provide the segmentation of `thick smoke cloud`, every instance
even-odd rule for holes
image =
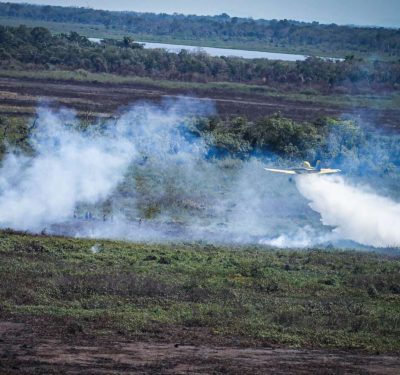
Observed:
[[[36,156],[30,158],[17,154],[11,154],[6,158],[0,171],[0,225],[20,229],[37,230],[48,224],[60,222],[73,216],[75,207],[78,202],[94,203],[108,196],[124,176],[124,172],[137,153],[133,143],[125,137],[127,128],[120,127],[112,134],[97,135],[88,133],[83,133],[66,124],[70,120],[74,120],[68,112],[57,114],[42,108],[38,112],[38,126],[32,136],[31,143]]]
[[[116,121],[112,121],[102,126],[94,126],[85,131],[79,128],[79,122],[71,111],[63,110],[57,113],[45,108],[38,109],[37,126],[34,130],[30,142],[34,153],[32,157],[25,156],[17,150],[10,152],[2,164],[0,171],[0,226],[18,229],[37,231],[47,225],[58,223],[73,217],[76,206],[81,203],[94,204],[108,197],[122,181],[129,166],[141,153],[151,150],[153,154],[166,154],[166,148],[173,149],[179,141],[177,126],[182,115],[182,105],[186,110],[186,114],[195,114],[208,109],[197,104],[193,106],[193,101],[183,99],[178,103],[165,103],[168,109],[151,107],[143,104]],[[188,147],[179,153],[179,157],[183,158],[185,154],[194,151]]]
[[[262,167],[273,160],[264,155],[263,160],[252,158],[245,161],[228,157],[221,159],[213,157],[208,145],[213,142],[200,137],[192,129],[192,117],[199,115],[210,115],[214,109],[210,102],[181,99],[165,102],[158,106],[145,104],[137,105],[128,110],[117,120],[95,124],[82,130],[74,114],[68,111],[53,112],[45,108],[39,109],[37,124],[31,139],[33,156],[24,156],[17,150],[11,151],[3,161],[0,171],[0,226],[23,230],[38,231],[76,236],[127,239],[136,241],[199,240],[222,242],[260,243],[280,247],[306,247],[348,240],[371,246],[392,246],[400,244],[400,240],[394,228],[399,228],[400,206],[389,199],[348,184],[343,178],[333,179],[308,176],[299,178],[296,183],[289,183],[287,177],[266,173]]]
[[[362,244],[378,247],[394,247],[400,245],[400,204],[386,197],[382,197],[365,187],[352,185],[348,183],[340,176],[331,177],[311,176],[298,177],[297,185],[300,192],[311,201],[310,208],[320,213],[323,224],[334,227],[334,237],[352,240]]]

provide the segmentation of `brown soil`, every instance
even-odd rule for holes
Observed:
[[[342,108],[335,106],[324,106],[298,101],[285,99],[281,97],[267,97],[257,93],[245,94],[239,92],[233,95],[232,91],[216,90],[191,90],[155,88],[141,84],[110,84],[70,82],[59,82],[51,80],[40,80],[21,78],[0,78],[0,114],[16,114],[15,108],[18,108],[17,114],[26,116],[32,114],[36,105],[42,101],[51,101],[54,106],[62,105],[77,110],[80,114],[88,116],[106,116],[114,113],[120,109],[141,101],[159,102],[166,98],[172,98],[182,95],[192,96],[205,101],[211,100],[215,102],[217,113],[222,116],[242,115],[252,119],[270,115],[279,111],[285,116],[301,121],[314,119],[324,116],[340,116],[344,114],[360,117],[370,122],[391,127],[398,126],[399,111],[390,110],[380,111],[363,108]],[[14,110],[8,110],[11,106]]]
[[[38,330],[28,324],[2,320],[0,324],[0,374],[166,374],[324,374],[399,374],[400,366],[400,358],[394,355],[370,354],[355,352],[277,348],[260,348],[225,346],[208,346],[205,336],[203,342],[195,344],[149,341],[129,339],[112,334],[96,337],[80,334],[61,335],[46,328]]]

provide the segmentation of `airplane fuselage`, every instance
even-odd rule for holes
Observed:
[[[263,168],[266,170],[270,172],[285,174],[293,175],[312,174],[319,174],[317,175],[326,174],[333,174],[341,172],[341,170],[340,169],[320,168],[310,167],[308,162],[305,162],[306,166],[302,167],[287,169]]]
[[[320,171],[314,168],[293,168],[292,170],[297,174],[303,174],[316,173],[320,172]]]

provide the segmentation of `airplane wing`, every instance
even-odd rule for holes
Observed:
[[[270,172],[286,174],[294,175],[298,173],[294,172],[296,171],[290,170],[273,169],[269,168],[263,168],[266,170]]]
[[[332,174],[339,173],[342,171],[339,169],[322,169],[317,173],[320,174]]]

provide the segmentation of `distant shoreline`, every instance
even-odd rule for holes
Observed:
[[[230,48],[200,46],[177,44],[139,41],[136,42],[144,45],[144,48],[151,49],[166,49],[168,52],[179,53],[182,49],[190,52],[205,52],[211,56],[237,57],[249,59],[263,58],[266,59],[288,61],[303,61],[310,56],[296,54],[272,52],[236,49]],[[337,61],[343,61],[343,58],[327,57],[322,58]],[[94,38],[90,37],[89,40],[98,43],[104,38]]]

